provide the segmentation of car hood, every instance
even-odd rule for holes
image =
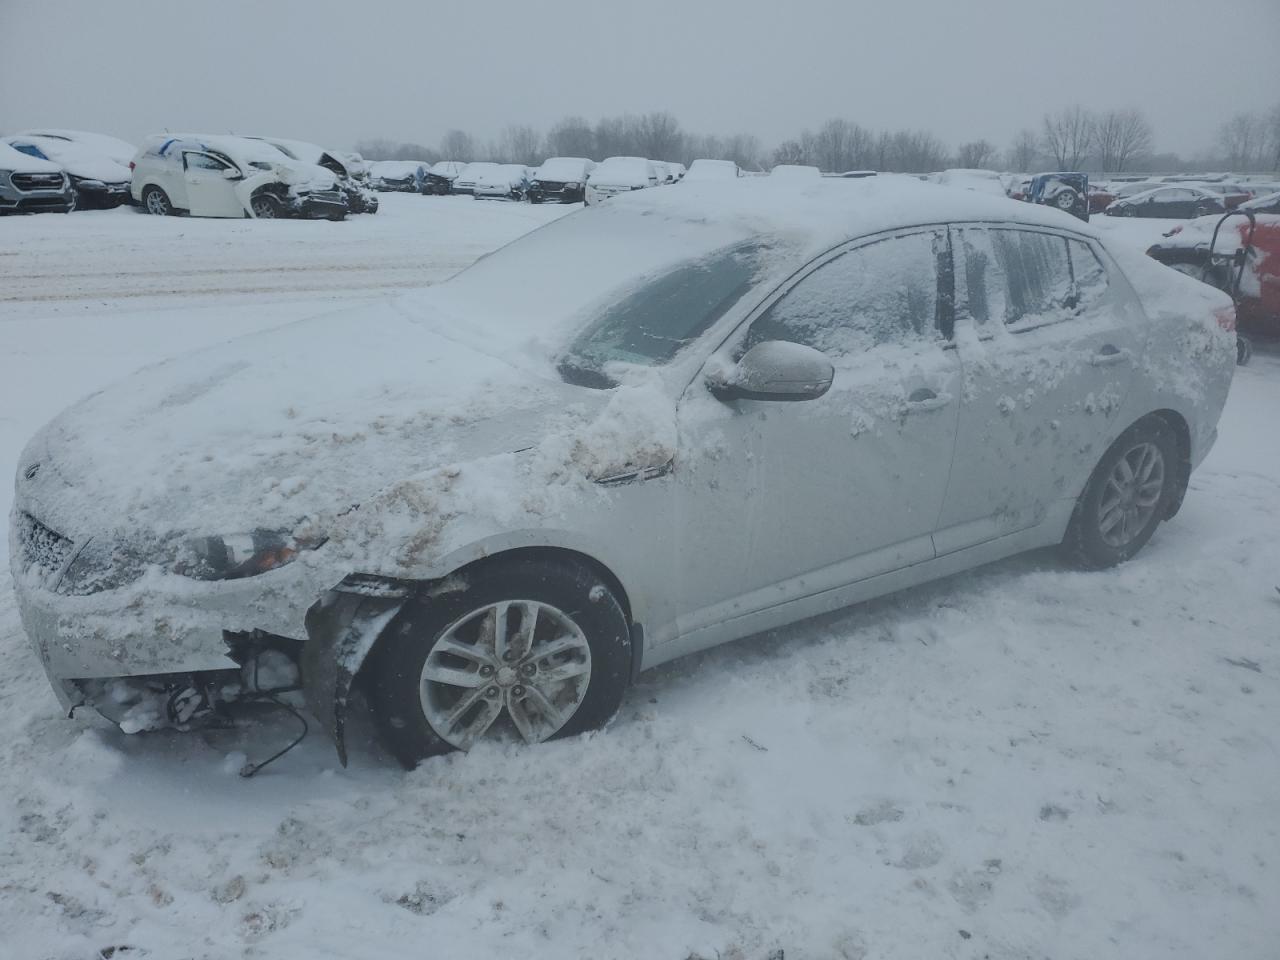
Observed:
[[[336,188],[338,180],[335,174],[325,167],[301,161],[287,161],[273,164],[274,170],[282,182],[296,189],[316,191],[332,190]]]
[[[131,173],[128,167],[106,157],[95,157],[89,158],[78,157],[59,161],[68,174],[84,179],[97,180],[106,183],[128,183],[131,179]]]
[[[440,467],[528,447],[560,428],[586,422],[609,401],[609,394],[568,385],[477,351],[430,329],[418,306],[389,301],[285,326],[147,368],[67,409],[32,439],[19,464],[17,505],[73,538],[129,533],[223,535],[263,528],[281,529],[308,519],[324,523],[375,496],[387,486]]]

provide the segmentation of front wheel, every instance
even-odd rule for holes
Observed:
[[[1074,511],[1063,545],[1074,562],[1085,569],[1104,569],[1130,559],[1146,544],[1180,492],[1181,461],[1178,443],[1170,427],[1158,417],[1150,417],[1134,424],[1113,443],[1094,470]]]
[[[586,567],[568,561],[531,559],[498,560],[457,575],[468,585],[464,590],[411,601],[378,641],[371,668],[371,701],[384,741],[408,769],[426,758],[455,750],[467,750],[483,739],[504,739],[535,743],[599,728],[615,714],[631,674],[631,644],[627,617],[610,587]]]
[[[174,214],[174,209],[170,200],[164,190],[157,186],[151,185],[144,189],[142,196],[142,205],[146,212],[152,215],[163,216],[169,216]]]
[[[251,207],[254,217],[258,219],[274,219],[279,217],[281,213],[281,206],[279,201],[273,196],[269,194],[263,194],[252,198]]]

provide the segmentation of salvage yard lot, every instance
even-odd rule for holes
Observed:
[[[318,733],[252,781],[235,776],[245,756],[264,759],[294,736],[292,719],[267,715],[243,730],[133,736],[64,719],[20,628],[6,572],[0,574],[0,786],[0,919],[7,957],[77,959],[126,943],[141,957],[401,957],[408,942],[440,956],[703,958],[925,958],[1266,957],[1275,951],[1280,864],[1280,654],[1280,455],[1273,420],[1280,403],[1280,355],[1263,350],[1236,377],[1216,448],[1194,478],[1183,510],[1134,562],[1105,573],[1072,572],[1047,553],[1020,558],[645,673],[608,730],[590,737],[523,748],[488,745],[402,773],[361,727],[345,772]],[[0,220],[0,506],[8,513],[10,478],[25,438],[66,404],[141,365],[229,337],[303,319],[357,299],[440,281],[492,248],[575,208],[384,195],[381,213],[344,222],[162,220],[122,211]],[[1098,227],[1144,248],[1165,224],[1103,220]]]

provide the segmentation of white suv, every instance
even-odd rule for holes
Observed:
[[[294,160],[267,142],[234,136],[162,135],[147,138],[132,163],[131,194],[146,212],[156,215],[173,215],[184,212],[194,216],[275,218],[285,216],[342,220],[349,211],[332,172],[322,167]]]

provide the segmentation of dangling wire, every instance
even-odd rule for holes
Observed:
[[[261,697],[285,710],[294,716],[301,724],[301,731],[295,739],[283,748],[265,760],[258,763],[246,763],[238,773],[243,778],[249,778],[297,746],[307,736],[309,726],[304,716],[290,705],[278,699],[270,693],[263,693]]]

